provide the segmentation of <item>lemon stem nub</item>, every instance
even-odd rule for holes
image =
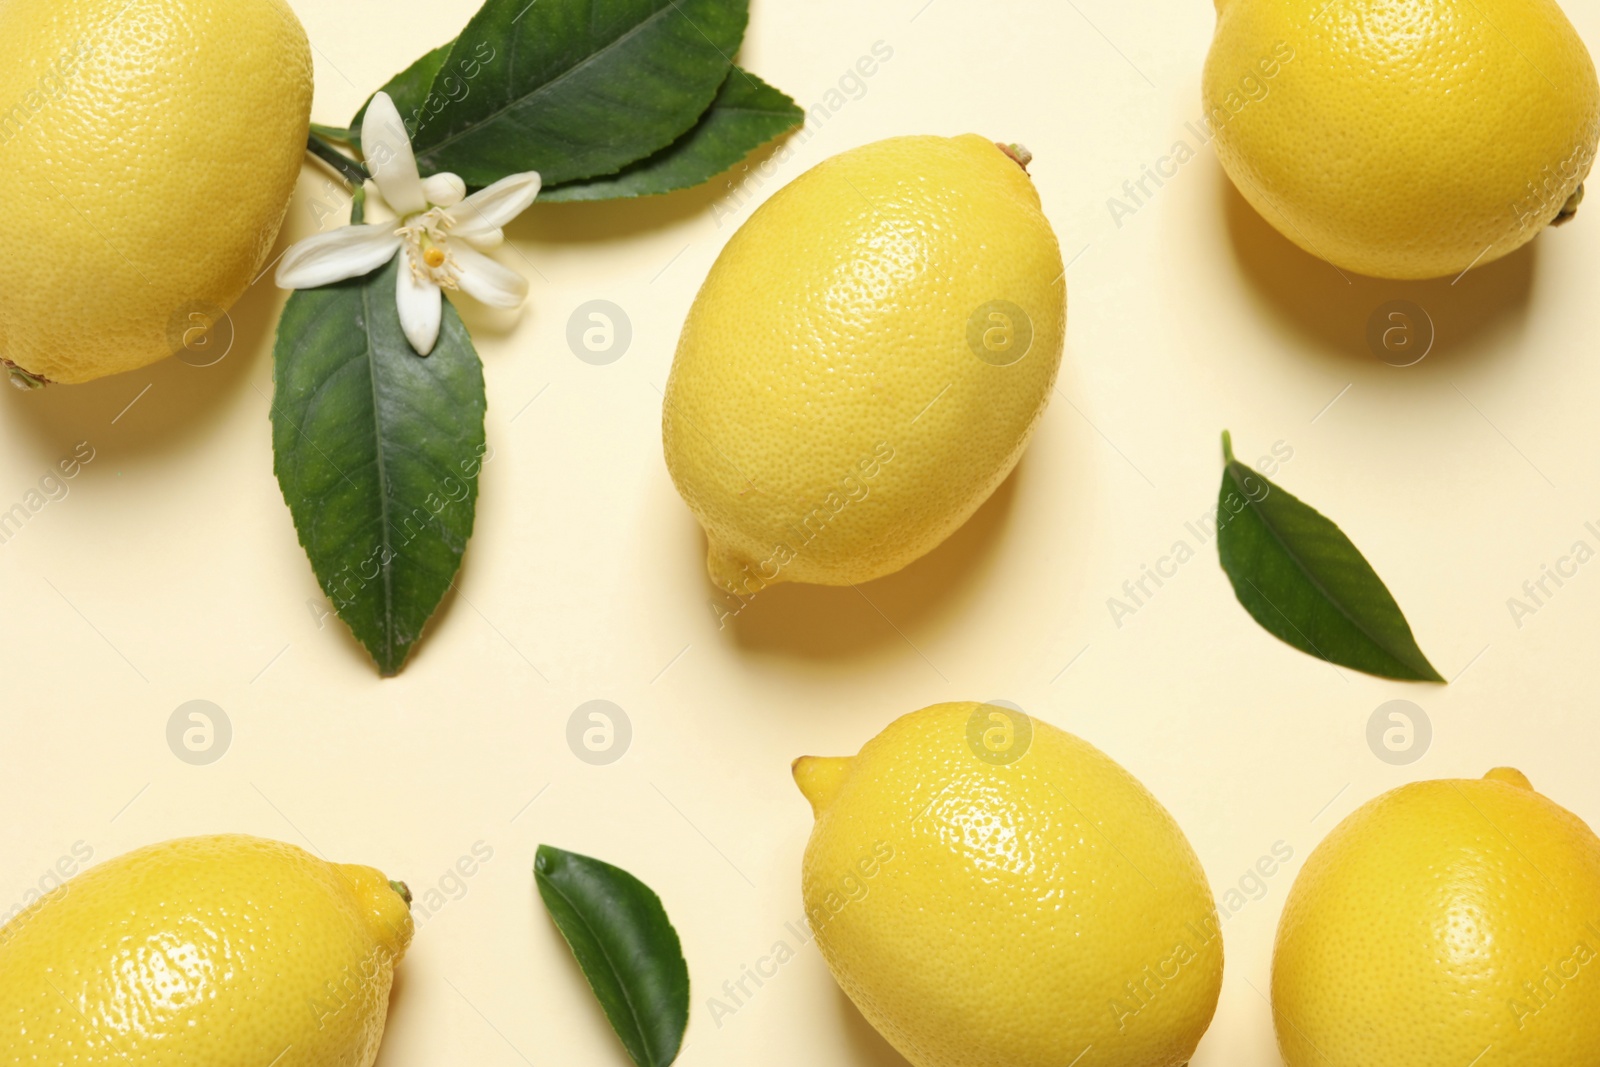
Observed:
[[[839,793],[852,763],[852,757],[823,757],[805,756],[795,760],[792,765],[792,773],[800,790],[812,806],[814,817],[819,818],[834,801]]]
[[[390,880],[389,884],[396,894],[400,896],[409,909],[413,900],[413,896],[407,885],[402,881],[394,880]]]
[[[1558,226],[1570,221],[1576,214],[1585,194],[1585,185],[1581,183],[1567,200],[1556,217],[1552,220],[1551,225]]]
[[[997,147],[1020,166],[1026,174],[1029,165],[1033,159],[1033,154],[1023,145],[1014,143],[1010,144],[996,142]]]

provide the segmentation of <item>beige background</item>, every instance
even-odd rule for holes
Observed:
[[[171,835],[247,830],[378,866],[426,890],[481,841],[494,855],[420,931],[397,993],[382,1065],[626,1062],[532,893],[531,854],[546,841],[626,865],[662,893],[683,936],[696,989],[685,1067],[755,1063],[899,1064],[837,991],[811,946],[731,1016],[714,1020],[706,999],[791,934],[809,815],[786,770],[798,753],[850,753],[894,716],[943,699],[1006,699],[1101,746],[1143,780],[1179,818],[1221,894],[1281,840],[1296,858],[1226,924],[1226,991],[1195,1067],[1276,1065],[1266,1000],[1271,938],[1284,895],[1309,848],[1362,800],[1408,780],[1520,765],[1544,791],[1590,819],[1600,817],[1600,779],[1593,774],[1600,562],[1584,568],[1519,627],[1506,602],[1600,520],[1600,373],[1592,336],[1600,211],[1453,285],[1348,280],[1279,239],[1235,197],[1207,147],[1118,227],[1106,202],[1190,133],[1213,15],[1205,3],[756,2],[743,62],[811,106],[881,40],[894,55],[769,181],[744,190],[754,203],[826,155],[894,133],[975,131],[1031,146],[1037,184],[1071,265],[1069,345],[1059,392],[1019,472],[952,542],[903,574],[854,591],[778,588],[720,632],[701,570],[702,538],[670,485],[659,450],[659,403],[679,326],[700,279],[748,207],[713,210],[717,188],[640,204],[537,207],[515,226],[506,261],[531,273],[532,299],[520,316],[469,312],[489,377],[491,462],[462,583],[404,676],[382,683],[341,625],[327,618],[270,469],[270,332],[283,296],[262,281],[233,313],[239,340],[226,360],[203,370],[176,362],[81,388],[0,394],[0,510],[85,440],[97,458],[0,551],[6,773],[0,777],[0,909],[81,842],[98,860]],[[1238,608],[1213,553],[1184,529],[1215,500],[1223,426],[1247,459],[1292,447],[1277,480],[1338,519],[1388,581],[1449,687],[1411,687],[1334,669],[1278,644]],[[317,50],[317,119],[339,124],[389,75],[456,32],[473,11],[467,0],[296,0]],[[1429,358],[1403,370],[1376,361],[1363,340],[1369,314],[1395,297],[1423,304],[1438,329]],[[568,315],[591,298],[619,303],[636,330],[631,350],[610,367],[581,363],[564,341]],[[1435,727],[1431,751],[1408,768],[1380,762],[1364,739],[1372,711],[1394,697],[1417,701]],[[580,763],[564,740],[571,711],[597,697],[624,707],[635,728],[631,749],[611,767]],[[167,719],[191,698],[225,708],[235,735],[220,763],[190,767],[166,747]],[[1119,628],[1106,601],[1182,538],[1201,551]],[[324,176],[308,165],[286,234],[312,233]],[[1569,2],[1585,39],[1600,42],[1600,3]]]

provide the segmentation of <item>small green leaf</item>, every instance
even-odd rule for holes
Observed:
[[[804,123],[805,113],[790,97],[736,66],[727,77],[712,104],[696,125],[670,146],[612,175],[571,182],[541,191],[541,202],[588,201],[656,195],[699,185],[734,166],[756,148]]]
[[[303,545],[323,591],[386,676],[397,673],[454,579],[473,528],[479,473],[485,456],[485,390],[481,364],[461,320],[447,301],[439,343],[429,358],[419,357],[401,331],[395,299],[397,260],[366,277],[292,295],[281,318],[274,353],[275,394],[271,412],[276,474]]]
[[[1290,645],[1319,658],[1374,675],[1412,681],[1444,681],[1418,647],[1410,627],[1389,590],[1357,548],[1334,523],[1233,457],[1230,434],[1223,432],[1225,470],[1218,505],[1218,557],[1241,603],[1262,627]]]
[[[640,1067],[666,1067],[677,1058],[689,1017],[689,978],[679,939],[657,895],[629,872],[592,858],[543,845],[538,848],[534,870],[541,898],[572,951],[589,984],[632,1060]]]
[[[454,172],[472,186],[486,186],[510,174],[538,170],[548,186],[617,171],[664,148],[688,131],[712,102],[741,43],[748,15],[748,0],[537,0],[488,0],[453,45],[449,58],[438,70],[432,93],[439,111],[417,131],[413,144],[423,173]],[[460,82],[451,93],[445,79]]]
[[[430,110],[437,111],[448,96],[431,97],[431,92],[455,42],[451,41],[425,55],[384,85],[381,90],[389,94],[407,127],[408,133],[415,139],[417,129],[425,123]],[[370,101],[370,96],[351,121],[351,131],[358,139]]]

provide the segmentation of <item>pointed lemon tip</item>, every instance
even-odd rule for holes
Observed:
[[[1509,767],[1496,767],[1485,774],[1485,780],[1502,782],[1531,792],[1535,791],[1530,781],[1520,770]]]
[[[812,807],[814,818],[819,818],[837,797],[852,762],[851,757],[826,757],[804,756],[792,761],[791,770],[798,787]]]

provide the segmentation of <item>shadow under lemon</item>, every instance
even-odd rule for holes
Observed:
[[[842,990],[837,990],[839,1010],[844,1026],[846,1039],[854,1054],[849,1061],[854,1067],[909,1067],[908,1062],[865,1018]]]
[[[119,462],[184,447],[211,434],[236,401],[249,392],[250,378],[267,379],[279,313],[289,295],[275,287],[269,270],[222,317],[202,305],[174,310],[175,354],[150,366],[75,385],[54,385],[24,392],[1,382],[3,417],[53,445],[62,441],[88,439]],[[282,236],[273,256],[283,250]]]
[[[1020,474],[1027,462],[1026,457],[967,522],[934,550],[898,572],[853,588],[782,582],[763,589],[740,608],[736,600],[712,587],[713,603],[723,604],[732,614],[724,621],[740,646],[748,650],[777,652],[808,658],[830,658],[871,652],[887,645],[904,644],[939,613],[951,611],[958,595],[974,586],[984,563],[994,555],[1011,513]]]
[[[1485,342],[1485,336],[1503,329],[1515,329],[1525,317],[1536,266],[1538,245],[1553,235],[1543,234],[1514,252],[1491,263],[1477,265],[1460,276],[1416,281],[1379,279],[1342,270],[1305,251],[1274,229],[1224,176],[1220,183],[1230,244],[1243,273],[1266,300],[1324,352],[1370,364],[1377,358],[1398,366],[1407,362],[1404,352],[1375,353],[1384,326],[1373,324],[1387,305],[1404,302],[1426,311],[1429,350],[1417,354],[1433,360],[1445,356],[1458,366],[1466,359],[1478,358],[1501,347]]]

